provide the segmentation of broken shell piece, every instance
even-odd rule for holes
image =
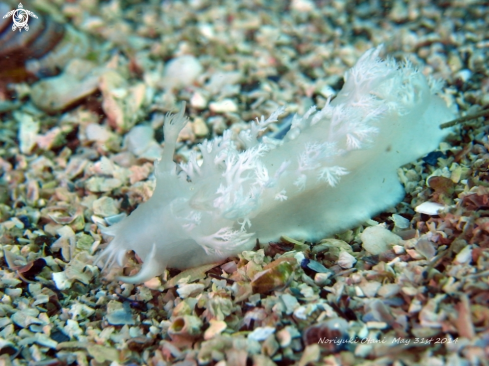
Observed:
[[[108,118],[109,124],[119,132],[124,132],[133,127],[138,119],[141,115],[141,109],[146,101],[146,87],[144,83],[139,83],[129,86],[125,78],[113,69],[100,76],[98,85],[103,97],[102,107]]]
[[[405,229],[409,228],[410,222],[410,221],[402,216],[397,214],[393,214],[391,217],[394,222],[395,226],[400,229]]]
[[[365,229],[361,235],[362,247],[371,254],[376,255],[383,253],[389,250],[392,246],[396,245],[400,245],[402,243],[402,239],[388,230],[382,225],[376,225],[378,226],[369,227]]]
[[[280,297],[282,301],[285,306],[285,313],[288,315],[292,314],[299,306],[300,305],[297,299],[293,296],[289,294],[284,294],[280,296]]]
[[[292,264],[287,260],[291,258],[282,258],[270,263],[266,266],[264,271],[259,272],[255,275],[251,284],[254,292],[263,294],[285,286],[289,283],[292,278],[293,272],[293,268]]]
[[[330,238],[321,240],[320,244],[316,245],[312,248],[312,253],[315,254],[324,253],[328,260],[337,261],[341,252],[345,251],[350,254],[354,254],[351,245],[342,240],[334,239]]]
[[[223,72],[219,71],[211,75],[209,82],[205,85],[207,91],[214,95],[221,94],[225,90],[227,95],[233,94],[232,92],[236,89],[236,95],[239,91],[239,87],[240,86],[236,87],[242,78],[242,73],[239,71],[233,71]]]
[[[15,358],[20,352],[21,351],[17,349],[14,344],[8,341],[2,339],[2,340],[0,343],[0,353],[3,354],[12,355],[9,357]]]
[[[330,278],[333,274],[333,272],[328,272],[330,273],[316,273],[316,275],[314,277],[314,282],[319,286],[323,286],[328,284],[331,282]]]
[[[30,154],[36,142],[37,137],[40,127],[39,121],[35,121],[31,115],[24,113],[14,112],[14,117],[20,126],[18,134],[20,145],[20,149],[23,154]]]
[[[60,75],[42,80],[33,85],[31,93],[31,97],[34,104],[41,109],[47,112],[51,113],[63,110],[98,90],[99,76],[102,72],[103,68],[96,68],[94,64],[88,61],[78,59],[74,59],[68,65],[64,73]]]
[[[430,260],[436,255],[436,249],[432,242],[428,240],[424,239],[420,239],[417,243],[415,247],[416,251],[427,259]]]
[[[360,284],[360,288],[366,297],[375,297],[378,291],[382,285],[380,282],[374,281],[365,281],[364,283]]]
[[[134,127],[126,134],[125,139],[125,144],[128,150],[134,154],[134,155],[139,156],[153,143],[154,139],[154,130],[149,126],[139,125]]]
[[[392,297],[396,295],[400,292],[401,288],[398,284],[386,284],[379,288],[377,295],[382,297],[384,298],[388,298]]]
[[[392,246],[394,247],[392,248],[395,254],[400,255],[406,253],[406,251],[404,247],[400,245],[394,245],[396,246]]]
[[[353,266],[356,262],[357,261],[354,256],[345,251],[342,251],[339,256],[338,262],[337,263],[341,268],[345,269],[352,268]]]
[[[192,96],[190,100],[190,105],[195,108],[202,109],[203,109],[208,106],[207,105],[208,101],[204,94],[198,91],[192,95]]]
[[[472,258],[472,250],[470,245],[465,247],[456,255],[454,263],[457,264],[465,264],[470,263],[470,262]]]
[[[26,328],[30,326],[28,325],[35,324],[42,324],[42,321],[37,318],[39,314],[39,310],[35,308],[26,308],[17,311],[11,316],[11,320],[17,325],[22,328]]]
[[[91,123],[86,126],[85,133],[86,139],[90,141],[95,141],[102,142],[102,143],[106,141],[114,135],[104,126],[102,126],[96,123]]]
[[[178,289],[177,292],[180,297],[184,299],[190,297],[190,296],[194,296],[202,292],[205,287],[203,284],[181,284]]]
[[[108,303],[107,307],[107,311],[106,318],[109,324],[114,325],[135,325],[135,320],[131,311],[130,306],[126,303],[121,303],[113,300]]]
[[[209,107],[211,111],[218,113],[227,113],[236,112],[238,111],[238,107],[235,101],[231,99],[225,99],[223,100],[210,103]]]
[[[133,127],[125,137],[125,143],[129,151],[135,155],[140,158],[146,158],[149,160],[157,160],[161,156],[162,150],[158,143],[154,138],[154,130],[149,126],[140,125]]]
[[[256,341],[263,341],[273,334],[277,330],[273,327],[267,327],[259,327],[257,328],[252,332],[248,335],[248,338]]]
[[[64,272],[55,272],[52,274],[52,278],[55,283],[56,288],[59,290],[65,290],[70,288],[73,282],[74,281],[69,280]]]
[[[174,58],[168,62],[164,69],[163,86],[169,89],[177,88],[189,86],[193,83],[202,72],[203,68],[198,59],[192,55],[186,55]]]
[[[292,341],[292,337],[288,328],[284,328],[278,332],[277,333],[276,337],[281,347],[284,348],[290,345],[291,341]]]
[[[86,181],[85,182],[85,187],[88,191],[93,192],[108,192],[119,187],[123,185],[123,183],[120,179],[100,177],[93,176]]]
[[[212,319],[211,318],[209,328],[205,331],[204,336],[204,340],[208,340],[221,333],[227,328],[227,326],[226,322],[218,320]]]
[[[406,249],[407,252],[412,259],[419,260],[424,258],[422,254],[418,253],[416,250],[412,249]]]
[[[117,215],[119,213],[118,208],[117,202],[113,199],[109,197],[103,196],[93,202],[93,208],[94,214],[99,216],[106,217]]]
[[[204,137],[208,135],[209,133],[209,129],[208,127],[202,118],[196,118],[191,126],[192,128],[193,133],[198,137]]]
[[[438,215],[440,210],[441,210],[447,207],[446,206],[433,202],[425,202],[421,204],[417,206],[416,205],[415,211],[423,214],[432,215]]]

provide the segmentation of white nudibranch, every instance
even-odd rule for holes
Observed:
[[[390,59],[383,61],[379,59],[380,46],[366,52],[352,69],[346,73],[344,88],[319,111],[312,107],[304,116],[294,116],[291,127],[282,141],[266,137],[259,140],[259,135],[285,111],[282,106],[267,119],[263,117],[252,123],[249,130],[243,131],[237,137],[246,149],[238,152],[231,130],[224,131],[223,136],[199,145],[203,163],[198,164],[196,153],[190,156],[188,163],[176,164],[173,160],[178,134],[187,122],[183,106],[177,114],[167,116],[164,125],[164,151],[155,168],[156,188],[151,198],[120,222],[103,230],[105,234],[115,237],[97,259],[109,266],[116,262],[123,267],[127,251],[133,250],[145,261],[138,275],[118,279],[139,284],[161,274],[167,267],[181,269],[219,261],[254,247],[257,239],[262,243],[277,239],[282,235],[314,241],[355,226],[400,201],[405,193],[397,177],[397,168],[423,156],[436,148],[447,132],[439,127],[440,123],[450,120],[454,116],[437,94],[436,86],[408,64],[400,66]]]

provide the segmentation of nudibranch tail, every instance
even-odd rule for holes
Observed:
[[[143,265],[139,273],[134,276],[118,276],[117,280],[133,284],[139,284],[147,281],[152,278],[162,274],[165,269],[161,264],[156,258],[156,243],[153,243],[151,250],[144,260]]]

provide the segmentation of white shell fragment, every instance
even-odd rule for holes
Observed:
[[[32,86],[31,99],[36,106],[41,109],[48,112],[56,112],[62,110],[93,93],[97,90],[99,81],[99,76],[104,72],[103,68],[97,67],[91,62],[79,59],[73,59],[60,75],[40,80]]]
[[[388,298],[396,295],[400,292],[401,288],[398,284],[386,284],[379,288],[377,295],[381,297],[386,298]]]
[[[134,319],[130,308],[127,302],[122,304],[116,301],[112,301],[108,303],[106,318],[109,324],[116,325],[131,325],[135,324],[135,319]]]
[[[439,211],[445,208],[446,206],[433,202],[424,202],[416,207],[415,210],[416,212],[429,215],[438,215]]]
[[[207,98],[200,92],[195,92],[192,96],[190,100],[190,104],[192,107],[202,109],[206,107],[208,102]]]
[[[377,226],[369,227],[365,229],[361,235],[362,245],[365,250],[374,255],[377,255],[387,251],[396,245],[400,245],[402,243],[402,239],[388,230],[382,225]]]
[[[395,226],[400,229],[405,229],[409,228],[410,221],[402,216],[397,214],[393,214],[392,217],[391,217],[394,222]]]
[[[345,251],[341,251],[339,255],[338,262],[337,262],[340,267],[344,269],[348,269],[354,267],[352,266],[356,263],[356,259],[352,255]]]
[[[252,332],[248,335],[248,338],[257,341],[262,341],[266,339],[276,331],[277,330],[273,327],[258,327]]]
[[[236,112],[238,111],[238,107],[236,103],[231,99],[226,99],[219,101],[210,103],[209,107],[213,112],[222,113],[227,113]]]
[[[204,285],[200,284],[182,284],[177,291],[178,295],[182,298],[184,299],[196,294],[200,293],[204,289]]]
[[[85,133],[87,140],[92,141],[106,142],[111,136],[110,132],[107,128],[96,123],[89,123],[86,128]]]
[[[40,123],[34,120],[32,116],[24,113],[16,112],[14,114],[15,118],[19,123],[20,127],[19,129],[18,136],[20,143],[20,149],[23,154],[30,154],[36,142],[37,135],[39,131],[40,127]]]
[[[127,134],[125,138],[125,143],[129,151],[135,155],[140,158],[145,158],[149,160],[157,160],[161,156],[162,150],[157,142],[154,137],[154,130],[149,126],[139,125],[132,128]]]
[[[456,255],[455,260],[455,264],[467,264],[471,261],[472,257],[472,249],[470,245],[465,247]]]
[[[415,247],[417,252],[427,259],[430,260],[436,255],[436,249],[432,242],[428,240],[422,239],[417,242],[417,243]]]
[[[218,320],[212,319],[209,321],[210,325],[209,328],[205,331],[204,335],[204,339],[207,340],[211,339],[217,335],[218,335],[224,331],[227,327],[227,326],[226,322]]]
[[[106,217],[117,215],[119,213],[118,208],[117,202],[113,199],[109,197],[103,196],[93,202],[93,208],[94,214],[99,216]]]
[[[184,55],[173,59],[168,62],[164,70],[164,86],[170,89],[174,88],[185,87],[191,85],[194,81],[202,72],[203,68],[198,59],[191,55]]]
[[[71,287],[72,283],[67,277],[65,272],[56,272],[52,274],[52,278],[55,283],[57,289],[60,290],[65,290]]]

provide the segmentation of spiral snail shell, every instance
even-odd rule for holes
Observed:
[[[40,77],[55,74],[66,65],[68,61],[74,57],[83,57],[89,50],[89,41],[85,35],[77,31],[68,25],[56,22],[50,17],[40,13],[38,18],[29,17],[29,31],[12,31],[12,17],[0,18],[0,80],[14,82],[25,80],[30,76]],[[6,2],[0,2],[0,16],[7,13],[12,9]]]
[[[26,62],[33,59],[39,59],[55,48],[55,47],[61,40],[65,32],[64,26],[53,21],[48,17],[41,16],[37,19],[32,16],[29,20],[29,31],[12,31],[11,27],[12,19],[9,17],[0,19],[0,70],[1,76],[15,79],[22,78],[26,72]],[[6,3],[0,3],[0,14],[5,14],[11,9]]]

